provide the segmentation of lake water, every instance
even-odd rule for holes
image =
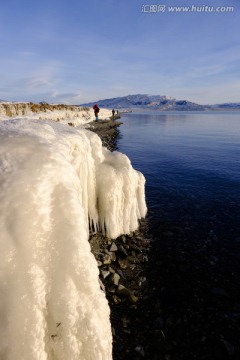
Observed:
[[[240,113],[198,113],[194,112],[181,113],[145,112],[127,113],[121,116],[123,124],[120,128],[121,137],[118,142],[118,150],[129,156],[134,167],[142,172],[146,178],[146,195],[149,212],[149,219],[156,221],[161,220],[177,222],[185,227],[192,227],[196,231],[205,229],[206,233],[211,233],[223,241],[240,241],[240,233],[239,229],[240,219]]]

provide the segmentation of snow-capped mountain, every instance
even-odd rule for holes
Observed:
[[[209,107],[201,105],[185,100],[177,100],[173,98],[166,96],[156,95],[138,94],[136,95],[129,95],[127,96],[108,99],[82,104],[82,106],[87,106],[92,107],[96,102],[101,107],[108,108],[125,109],[142,108],[146,108],[160,110],[204,110]]]
[[[240,110],[240,103],[227,103],[211,105],[202,105],[186,100],[179,100],[166,96],[156,95],[138,94],[135,95],[130,95],[126,96],[107,99],[81,104],[81,106],[85,106],[92,107],[96,103],[98,103],[100,107],[105,108],[125,109],[146,108],[154,110],[171,111],[207,111],[213,110],[217,111],[230,110]]]

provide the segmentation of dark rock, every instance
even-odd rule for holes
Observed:
[[[143,346],[139,345],[138,344],[135,348],[135,351],[140,355],[142,356],[140,357],[145,357],[145,354]]]
[[[122,321],[122,325],[124,328],[128,327],[129,323],[129,320],[125,317],[124,317],[120,320]]]
[[[114,297],[112,297],[115,304],[117,305],[121,303],[121,299],[115,295],[112,296]]]
[[[228,297],[228,295],[226,291],[222,288],[212,288],[211,291],[212,294],[216,296],[223,297]]]
[[[130,248],[138,251],[138,252],[142,252],[142,251],[137,245],[133,244],[132,245],[131,243]]]
[[[125,278],[124,274],[123,273],[120,269],[117,269],[118,274],[123,278]]]
[[[115,291],[115,286],[113,285],[110,286],[109,285],[107,289],[109,293],[113,294],[117,291]]]
[[[124,245],[120,245],[119,248],[120,251],[126,256],[128,256],[128,252],[127,251],[123,246]]]
[[[119,257],[118,262],[121,269],[127,269],[128,265],[128,261],[125,259],[120,259]]]
[[[159,316],[159,317],[155,319],[154,323],[154,327],[157,329],[159,329],[159,330],[163,328],[164,324],[164,320],[163,318]]]

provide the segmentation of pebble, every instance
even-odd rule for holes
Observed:
[[[118,251],[118,249],[117,245],[113,242],[110,248],[110,252],[114,252]]]
[[[99,280],[100,287],[105,293],[105,287],[101,280],[100,279],[99,277],[98,281]]]
[[[114,274],[115,272],[115,270],[111,267],[109,267],[109,269],[110,273]]]
[[[138,301],[138,297],[134,296],[136,295],[131,294],[130,297],[130,299],[132,303],[136,303]]]
[[[103,264],[108,265],[106,264],[111,264],[111,256],[109,254],[105,254],[103,257]]]
[[[124,328],[128,327],[129,321],[126,317],[124,317],[121,319],[122,323],[122,324]]]
[[[104,279],[108,277],[110,275],[110,271],[101,270],[101,273]]]
[[[130,256],[128,257],[129,261],[130,261],[135,264],[137,263],[141,263],[140,262],[137,258],[133,256]]]
[[[119,294],[120,293],[124,295],[128,296],[132,295],[132,292],[124,286],[120,284],[118,287]]]
[[[118,286],[120,278],[120,275],[116,273],[114,273],[113,278],[114,285]]]
[[[119,249],[124,255],[128,256],[128,253],[125,248],[121,245],[120,244]]]
[[[123,295],[128,296],[130,300],[132,303],[136,303],[138,301],[138,297],[133,294],[132,291],[120,284],[118,287],[118,292]]]
[[[118,262],[121,269],[127,269],[128,265],[128,264],[127,260],[122,259],[118,259]]]
[[[109,254],[111,258],[111,259],[114,263],[116,260],[116,256],[115,252],[111,251],[110,253],[109,251]]]
[[[125,236],[123,235],[121,238],[124,244],[125,242],[126,244],[126,240],[127,241]]]
[[[132,249],[136,250],[140,252],[142,252],[142,250],[136,245],[135,244],[131,244],[130,247]]]
[[[125,278],[124,274],[123,273],[120,269],[117,269],[118,274],[123,278]]]
[[[116,286],[112,285],[108,287],[108,291],[111,293],[115,293],[115,287]]]
[[[117,304],[121,303],[121,299],[115,295],[112,296],[114,297],[112,297],[115,304]]]

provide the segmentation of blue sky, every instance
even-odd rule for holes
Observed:
[[[234,0],[189,0],[161,0],[157,2],[149,0],[88,0],[84,2],[80,0],[43,0],[39,1],[29,0],[1,0],[0,17],[0,35],[1,45],[0,68],[0,99],[12,101],[45,101],[57,103],[61,102],[76,104],[102,99],[140,93],[166,95],[178,99],[185,99],[203,104],[210,104],[224,102],[240,102],[240,0]],[[213,7],[234,7],[234,12],[169,12],[168,6],[193,6],[199,8],[205,6]],[[149,12],[149,5],[165,5],[165,12]],[[148,5],[146,13],[141,11],[143,5]]]

